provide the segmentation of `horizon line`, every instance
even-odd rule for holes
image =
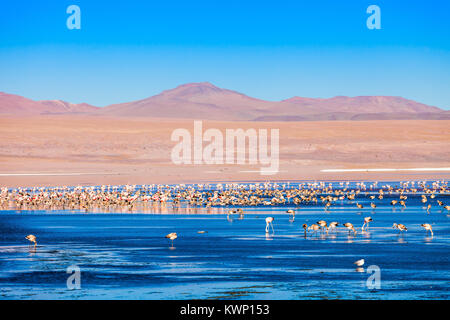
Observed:
[[[165,92],[174,90],[181,87],[195,85],[199,86],[202,85],[208,85],[221,90],[234,92],[235,93],[249,98],[267,102],[287,102],[292,99],[298,98],[303,99],[326,100],[337,98],[349,98],[372,97],[378,97],[399,98],[416,102],[431,107],[439,108],[442,111],[450,111],[450,107],[441,107],[424,103],[417,100],[398,95],[336,95],[328,97],[311,97],[295,95],[279,100],[268,100],[255,97],[246,94],[235,90],[216,86],[216,85],[208,81],[203,81],[201,82],[189,82],[183,83],[171,88],[162,90],[158,93],[141,98],[127,100],[127,101],[111,103],[106,105],[97,105],[84,101],[75,103],[67,100],[55,98],[39,99],[30,98],[19,93],[12,93],[4,91],[0,91],[0,94],[14,95],[37,102],[54,101],[58,101],[68,103],[75,105],[86,104],[93,107],[99,108],[103,108],[114,105],[127,103],[145,100],[162,94]]]

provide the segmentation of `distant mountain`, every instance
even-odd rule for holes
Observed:
[[[98,107],[93,106],[86,103],[74,104],[65,101],[59,100],[42,100],[38,102],[61,112],[74,113],[87,113],[95,111],[99,109]]]
[[[144,117],[182,118],[224,120],[290,121],[315,120],[338,120],[391,119],[438,119],[442,110],[436,107],[430,106],[400,97],[378,96],[368,96],[350,97],[340,96],[328,99],[295,97],[278,102],[273,102],[252,98],[234,91],[219,88],[207,82],[186,84],[145,99],[126,103],[111,105],[102,109],[100,113],[117,116]],[[448,115],[443,115],[444,119],[448,119]]]
[[[79,113],[91,113],[100,108],[84,103],[78,104],[74,104],[59,100],[50,100],[36,101],[22,97],[22,96],[0,92],[0,114],[22,115],[56,114]]]
[[[43,111],[43,106],[38,102],[16,95],[0,92],[0,114],[24,114],[22,115],[31,114],[37,114]]]
[[[354,121],[363,120],[450,120],[450,112],[444,112],[406,113],[363,113],[359,114],[349,113],[333,113],[313,114],[301,116],[264,116],[254,119],[254,121],[319,121],[339,121],[350,120]]]
[[[268,121],[306,121],[329,120],[372,120],[417,119],[450,119],[450,112],[400,97],[386,96],[361,96],[353,97],[339,96],[327,99],[295,97],[280,101],[273,102],[253,98],[232,90],[219,88],[208,82],[184,84],[145,99],[98,108],[84,103],[80,104],[72,104],[64,101],[56,100],[35,101],[15,95],[0,93],[0,113],[6,113],[19,115],[80,113],[118,117],[150,117],[192,119],[227,120]]]
[[[360,96],[354,97],[339,96],[327,99],[319,99],[296,97],[281,101],[284,103],[294,104],[302,108],[309,108],[313,107],[317,113],[333,112],[356,113],[360,114],[363,113],[419,113],[438,112],[443,111],[436,107],[430,106],[400,97],[386,96]]]
[[[179,86],[173,89],[164,91],[157,95],[141,100],[120,104],[111,105],[103,108],[101,112],[105,114],[119,116],[159,117],[203,119],[226,120],[250,120],[260,115],[271,114],[276,110],[278,103],[270,102],[249,97],[243,94],[233,91],[219,88],[209,83],[192,83]]]

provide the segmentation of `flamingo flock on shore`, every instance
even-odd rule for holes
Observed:
[[[170,203],[175,206],[185,203],[191,206],[215,207],[238,206],[278,206],[323,205],[325,210],[329,210],[337,203],[342,201],[355,202],[358,209],[364,209],[363,205],[355,199],[368,198],[372,209],[376,209],[377,205],[372,200],[377,199],[381,200],[385,197],[400,197],[389,202],[394,207],[398,204],[405,208],[408,195],[419,195],[428,213],[432,208],[432,200],[443,210],[450,211],[450,206],[438,199],[434,200],[437,195],[444,197],[449,196],[448,184],[444,181],[433,182],[431,187],[424,182],[417,182],[412,181],[393,186],[388,184],[378,187],[378,182],[374,182],[368,186],[361,182],[354,188],[349,188],[349,182],[342,184],[337,190],[330,184],[322,183],[303,183],[294,188],[288,183],[283,184],[269,183],[241,184],[218,184],[213,186],[208,184],[188,185],[141,185],[81,187],[42,187],[9,189],[5,187],[0,188],[0,209],[31,210],[81,210],[126,208],[130,210],[137,210],[150,204],[161,203]],[[295,219],[295,211],[291,209],[286,211]],[[242,214],[241,209],[236,209],[234,213]]]

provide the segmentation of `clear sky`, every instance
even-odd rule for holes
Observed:
[[[60,99],[76,103],[85,102],[99,106],[145,98],[184,83],[208,81],[220,87],[235,90],[254,97],[269,100],[282,100],[293,96],[318,97],[330,97],[338,95],[388,95],[401,96],[450,110],[450,1],[358,0],[340,1],[334,0],[256,1],[234,0],[139,0],[115,1],[93,0],[17,0],[0,2],[0,91],[17,94],[34,99]],[[66,25],[67,6],[77,4],[81,10],[81,30],[69,30]],[[366,8],[373,3],[381,8],[381,30],[368,30]]]

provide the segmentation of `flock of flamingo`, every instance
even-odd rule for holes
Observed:
[[[262,206],[290,206],[296,208],[287,210],[291,221],[295,220],[296,211],[301,210],[301,206],[322,206],[327,213],[335,205],[343,202],[354,203],[358,209],[363,209],[362,199],[369,202],[373,211],[377,206],[374,201],[382,201],[385,197],[393,207],[397,206],[406,207],[408,199],[420,199],[424,206],[424,210],[429,214],[434,205],[441,210],[450,211],[450,206],[445,204],[443,200],[449,196],[448,181],[436,181],[429,184],[424,181],[406,181],[392,185],[386,184],[379,186],[377,182],[372,182],[367,185],[363,182],[357,182],[350,186],[351,182],[340,182],[334,187],[332,183],[321,182],[287,183],[220,184],[174,185],[146,185],[106,186],[90,187],[18,188],[14,189],[0,188],[0,210],[79,210],[87,213],[97,209],[108,211],[123,209],[132,212],[142,210],[150,206],[171,204],[173,208],[184,205],[194,207],[224,207],[237,206],[241,207]],[[310,225],[302,224],[305,235],[321,232],[335,232],[339,224],[355,235],[357,232],[353,224],[348,222],[341,224],[335,221],[327,223],[324,219]],[[266,217],[265,233],[274,232],[274,217]],[[245,211],[241,208],[227,210],[227,220],[235,213],[243,218]],[[366,232],[373,219],[369,216],[363,218],[361,230]],[[404,224],[394,222],[392,227],[402,233],[408,230]],[[432,224],[422,223],[422,227],[433,236]],[[175,231],[165,236],[172,242],[179,237]],[[25,238],[37,246],[36,236],[30,234]],[[441,200],[435,198],[440,196]]]

